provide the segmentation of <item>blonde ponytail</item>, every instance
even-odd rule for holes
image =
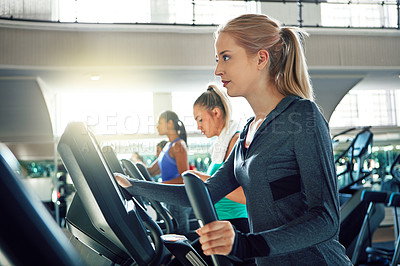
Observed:
[[[285,95],[288,94],[294,94],[306,99],[312,100],[314,99],[313,90],[311,85],[303,47],[302,41],[307,34],[304,32],[296,28],[283,27],[280,29],[283,43],[282,52],[283,54],[280,68],[275,77],[275,82],[279,92]]]

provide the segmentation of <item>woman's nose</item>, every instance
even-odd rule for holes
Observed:
[[[217,76],[222,76],[222,70],[219,63],[217,63],[214,74]]]

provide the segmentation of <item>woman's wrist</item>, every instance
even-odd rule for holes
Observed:
[[[240,233],[242,232],[235,230],[235,239],[230,253],[228,256],[232,259],[236,261],[242,261],[253,258],[258,257],[264,257],[269,255],[270,249],[264,238],[258,234],[247,233],[249,234]]]

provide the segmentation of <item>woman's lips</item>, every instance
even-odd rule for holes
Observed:
[[[223,87],[226,87],[229,82],[230,84],[230,81],[222,81],[223,85]]]

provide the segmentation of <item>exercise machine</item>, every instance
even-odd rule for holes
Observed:
[[[372,188],[364,185],[365,180],[370,177],[372,172],[368,169],[364,169],[364,162],[368,159],[372,152],[373,135],[369,127],[360,128],[352,128],[344,131],[332,137],[333,144],[337,143],[337,138],[352,131],[358,130],[359,131],[345,150],[335,158],[335,165],[339,168],[345,168],[337,173],[339,186],[340,210],[340,224],[339,241],[346,249],[346,253],[351,259],[355,250],[357,239],[370,203],[362,196],[365,191],[371,190]],[[370,211],[369,216],[369,227],[372,233],[377,229],[384,218],[385,213],[383,205],[375,204]],[[362,260],[366,259],[366,254],[364,248],[361,248],[358,255]],[[364,247],[367,244],[363,243]]]
[[[83,261],[60,227],[34,192],[24,185],[21,179],[20,168],[18,161],[6,145],[0,143],[0,208],[2,217],[0,220],[0,265],[63,265],[67,266],[72,265],[85,265]]]
[[[144,209],[149,213],[154,212],[155,215],[148,214],[158,223],[164,234],[171,234],[175,232],[177,226],[175,220],[172,215],[167,209],[162,206],[160,202],[151,199],[135,196],[135,197]],[[142,174],[130,160],[123,159],[119,161],[114,151],[114,150],[111,146],[105,146],[101,149],[110,168],[113,173],[120,173],[128,176],[135,179],[142,180],[146,180]]]
[[[217,215],[209,194],[207,189],[203,181],[199,177],[194,174],[190,173],[184,173],[182,176],[184,181],[186,192],[193,208],[195,214],[199,222],[200,226],[204,226],[204,225],[217,220]],[[233,264],[225,256],[217,255],[213,255],[211,256],[214,266],[228,266]]]
[[[368,203],[368,208],[362,224],[361,229],[358,235],[354,250],[352,255],[351,260],[354,265],[358,265],[360,261],[360,253],[366,249],[367,243],[372,248],[372,233],[370,227],[371,218],[374,213],[373,212],[375,205],[379,205],[384,206],[389,202],[389,196],[391,195],[385,192],[375,191],[370,191],[366,190],[362,192],[361,201]]]
[[[102,153],[93,134],[88,129],[84,123],[78,122],[69,123],[57,147],[66,168],[71,176],[76,189],[75,197],[67,214],[67,227],[77,240],[76,245],[88,247],[95,253],[94,258],[86,262],[92,265],[98,265],[100,258],[110,265],[160,265],[169,261],[169,255],[165,251],[162,232],[158,226],[146,213],[137,201],[131,196],[123,193],[124,189],[119,186]],[[171,244],[183,246],[180,248],[174,250],[185,252],[188,243],[177,241]],[[186,253],[182,256],[173,254],[177,257],[186,258]],[[189,254],[200,257],[197,253],[193,252]]]
[[[400,207],[400,193],[396,192],[395,192],[391,194],[388,205],[389,207],[393,207],[395,211],[395,225],[397,228],[397,232],[399,232],[399,223],[397,213],[397,208]],[[394,266],[399,264],[400,262],[400,243],[399,239],[400,235],[399,233],[397,237],[397,242],[396,242],[394,251],[392,256],[391,265],[393,265]],[[396,158],[399,159],[400,159],[400,155]]]
[[[373,134],[370,130],[371,127],[364,127],[357,134],[350,144],[335,160],[335,165],[340,166],[345,166],[345,169],[337,174],[338,179],[341,186],[339,192],[344,193],[353,194],[354,191],[359,189],[362,181],[372,174],[368,169],[364,169],[364,163],[369,156],[371,155],[372,151]],[[339,136],[359,128],[351,128],[332,137],[333,143],[337,142],[336,138]]]

